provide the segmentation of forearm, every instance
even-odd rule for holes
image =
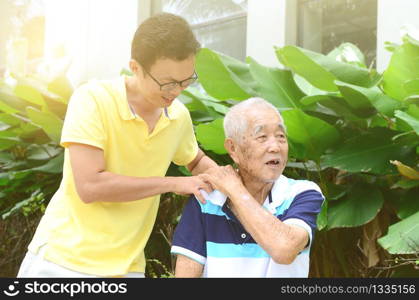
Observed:
[[[107,202],[124,202],[137,200],[164,193],[175,191],[178,178],[172,177],[150,177],[144,178],[120,175],[105,171],[99,173],[92,179],[81,184],[79,195],[84,202],[88,203],[100,201]]]
[[[180,278],[197,278],[202,276],[203,269],[203,265],[185,256],[178,254],[180,255],[177,255],[175,271],[175,277]]]
[[[301,240],[301,235],[295,232],[295,227],[285,224],[261,206],[244,187],[241,189],[231,189],[235,191],[229,194],[232,204],[232,210],[240,222],[246,230],[253,238],[276,262],[283,263],[288,263],[292,262],[297,254],[304,248],[305,242]]]
[[[203,173],[207,170],[213,167],[217,167],[218,166],[212,159],[205,155],[203,155],[199,161],[193,168],[193,169],[189,171],[194,175],[202,174]]]

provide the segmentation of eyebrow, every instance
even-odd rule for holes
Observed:
[[[162,77],[161,80],[171,80],[171,82],[179,82],[192,78],[196,72],[195,69],[194,71],[191,76],[190,76],[183,80],[179,80],[179,81],[175,79],[172,77]]]
[[[254,135],[256,135],[265,128],[265,125],[259,125],[258,127],[257,125],[254,131]]]
[[[278,126],[281,130],[282,129],[283,132],[285,132],[285,128],[283,124],[281,123],[279,123]]]
[[[254,131],[254,135],[256,135],[265,128],[265,125],[259,125],[258,127],[257,125]],[[285,132],[285,128],[282,123],[278,123],[278,127],[284,132]]]

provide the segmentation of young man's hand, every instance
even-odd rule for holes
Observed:
[[[199,201],[204,204],[206,203],[205,199],[201,193],[200,189],[204,190],[208,193],[211,193],[213,189],[211,185],[202,174],[196,176],[182,177],[176,177],[176,180],[174,192],[177,194],[183,195],[194,194]]]

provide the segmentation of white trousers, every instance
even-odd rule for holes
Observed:
[[[48,261],[43,258],[44,247],[40,247],[37,255],[29,251],[27,252],[18,272],[17,277],[19,278],[32,277],[30,278],[39,277],[50,277],[73,278],[98,278],[102,276],[91,275],[93,274],[80,273],[66,268],[52,262]],[[143,278],[145,277],[144,273],[140,272],[132,272],[126,274],[120,277],[129,278]]]

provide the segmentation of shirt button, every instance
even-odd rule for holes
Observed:
[[[241,238],[244,238],[242,239],[246,238],[246,234],[244,233],[242,233],[241,236]]]

